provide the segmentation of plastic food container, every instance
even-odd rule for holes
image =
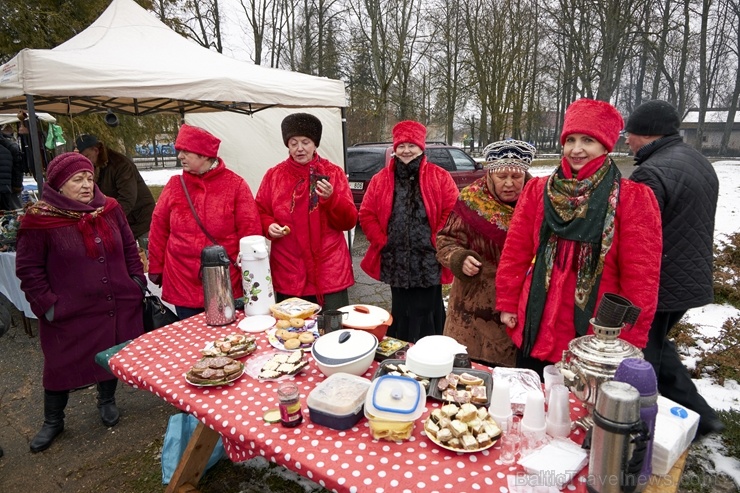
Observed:
[[[327,376],[341,372],[359,376],[366,372],[373,361],[378,344],[377,338],[371,333],[359,330],[347,329],[334,331],[319,337],[314,343],[311,350],[315,361],[320,371]]]
[[[364,412],[369,421],[371,433],[374,439],[383,439],[393,441],[408,440],[413,432],[415,421],[423,414],[426,402],[426,395],[422,385],[417,381],[410,378],[388,375],[384,375],[374,380],[366,395]]]
[[[407,350],[406,357],[406,364],[411,371],[415,374],[428,377],[437,378],[445,376],[451,372],[454,364],[455,354],[466,353],[466,347],[460,344],[453,338],[446,336],[440,336],[436,335],[423,337],[413,346]]]
[[[385,336],[388,329],[392,322],[392,317],[389,312],[382,308],[371,305],[350,305],[337,309],[347,314],[342,322],[344,327],[349,328],[368,331],[375,335],[380,342]]]
[[[362,411],[368,389],[371,385],[371,381],[361,377],[342,372],[333,374],[314,388],[307,397],[307,402],[311,422],[337,430],[345,430],[354,426],[362,417]]]

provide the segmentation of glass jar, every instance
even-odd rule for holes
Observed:
[[[281,421],[282,425],[289,428],[297,426],[302,422],[303,418],[301,410],[300,395],[299,390],[296,384],[291,382],[287,382],[280,385],[278,389],[279,406]]]

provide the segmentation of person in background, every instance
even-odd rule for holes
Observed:
[[[13,210],[22,208],[22,203],[20,195],[23,189],[23,161],[19,146],[11,138],[7,138],[4,134],[0,136],[0,210]]]
[[[211,243],[197,222],[190,207],[183,184],[187,187],[194,208],[201,222],[208,232],[226,251],[231,260],[230,273],[233,297],[238,298],[243,295],[241,273],[233,264],[239,252],[239,240],[245,236],[260,234],[259,214],[251,190],[244,179],[226,167],[218,152],[221,141],[216,136],[201,128],[183,124],[177,136],[175,147],[183,167],[183,173],[170,178],[163,190],[154,210],[149,238],[149,280],[162,287],[162,299],[175,306],[177,315],[182,319],[204,312],[204,292],[200,276],[201,250]]]
[[[324,309],[336,309],[350,304],[347,288],[354,284],[351,256],[344,234],[357,224],[357,211],[354,205],[347,177],[343,169],[318,154],[322,133],[322,124],[318,118],[308,113],[296,113],[287,116],[281,123],[282,138],[289,154],[288,159],[267,170],[256,196],[264,234],[271,242],[270,262],[273,285],[278,303],[290,297],[297,297],[320,304]]]
[[[89,159],[95,165],[95,180],[101,190],[104,194],[117,200],[125,213],[130,227],[140,246],[146,250],[148,243],[148,235],[155,203],[153,196],[133,161],[124,155],[104,145],[95,135],[85,134],[78,137],[75,142],[77,151]]]
[[[500,320],[500,313],[495,310],[495,276],[509,225],[518,199],[527,180],[531,177],[527,171],[536,153],[535,147],[523,141],[511,139],[492,143],[484,149],[487,170],[486,174],[462,190],[444,228],[437,234],[437,258],[442,265],[450,269],[455,277],[450,291],[444,333],[466,347],[468,355],[473,359],[489,365],[512,367],[515,363],[515,347]]]
[[[16,273],[26,297],[39,322],[39,335],[43,354],[44,422],[42,428],[31,441],[30,448],[33,453],[47,449],[64,428],[64,412],[70,391],[97,383],[97,403],[102,422],[109,427],[117,425],[120,415],[115,402],[115,393],[118,380],[94,360],[95,354],[143,334],[142,291],[134,277],[143,283],[145,279],[135,240],[122,209],[116,200],[105,196],[93,181],[93,165],[87,158],[77,153],[63,153],[49,163],[41,200],[31,206],[22,218],[17,240]]]
[[[617,109],[607,102],[583,98],[572,103],[566,110],[561,137],[563,161],[550,176],[532,179],[525,188],[519,200],[509,229],[496,278],[496,308],[501,311],[501,318],[517,348],[517,367],[533,369],[541,375],[544,366],[559,361],[572,339],[592,332],[590,321],[604,293],[613,293],[627,298],[642,310],[634,326],[622,331],[620,337],[640,348],[645,347],[657,300],[660,268],[661,237],[659,208],[654,196],[648,187],[622,178],[616,165],[609,156],[622,130],[623,120]]]
[[[660,285],[657,310],[650,329],[648,343],[643,352],[646,360],[653,365],[658,381],[659,390],[662,395],[700,414],[699,435],[722,432],[725,427],[714,410],[698,392],[686,368],[682,363],[674,345],[667,337],[671,330],[681,319],[688,309],[713,303],[713,234],[719,187],[718,178],[710,162],[696,150],[684,142],[679,134],[680,118],[674,106],[662,100],[646,101],[634,110],[628,119],[625,129],[627,143],[634,155],[637,167],[630,177],[633,181],[647,185],[654,193],[661,211],[663,243]]]
[[[449,172],[427,160],[424,154],[427,127],[416,121],[401,121],[392,130],[394,155],[389,164],[371,179],[359,212],[360,224],[370,244],[360,266],[371,277],[390,285],[392,296],[392,323],[387,334],[412,343],[427,335],[442,334],[445,322],[441,285],[452,282],[452,273],[438,262],[436,256],[437,233],[444,225],[458,197],[458,189]]]

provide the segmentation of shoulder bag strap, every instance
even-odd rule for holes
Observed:
[[[187,200],[192,213],[198,225],[203,232],[210,241],[215,245],[221,245],[210,234],[205,228],[201,222],[192,202],[192,201],[185,183],[182,173],[180,176],[180,180]],[[229,259],[238,271],[240,266],[233,260],[229,256]]]
[[[192,213],[197,223],[200,228],[204,233],[209,240],[215,245],[219,244],[210,234],[205,228],[201,222],[192,202],[192,201],[185,183],[182,173],[180,176],[180,180],[187,200]]]

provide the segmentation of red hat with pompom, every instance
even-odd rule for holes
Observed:
[[[178,133],[175,144],[175,149],[179,151],[183,151],[195,153],[205,157],[214,158],[218,157],[218,152],[221,140],[206,130],[201,128],[183,124]]]
[[[609,152],[613,150],[625,123],[618,110],[608,102],[584,98],[573,101],[566,111],[560,140],[563,145],[567,136],[578,133],[588,135],[599,141]]]
[[[423,150],[425,149],[426,133],[426,127],[422,124],[418,122],[409,120],[399,122],[395,125],[392,131],[393,137],[393,147],[394,152],[398,146],[403,143],[410,143],[414,144]]]

